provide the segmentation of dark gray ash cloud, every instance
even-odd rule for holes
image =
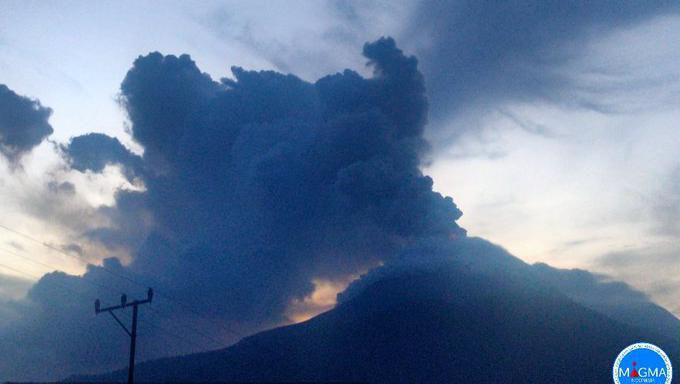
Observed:
[[[466,232],[455,223],[462,214],[450,198],[432,191],[432,180],[420,172],[421,158],[429,148],[422,136],[428,109],[423,78],[414,57],[404,55],[392,39],[384,38],[364,46],[363,52],[375,73],[368,79],[350,70],[327,76],[313,83],[271,71],[250,71],[232,67],[233,79],[214,80],[202,73],[189,56],[165,56],[157,52],[138,58],[121,84],[121,101],[130,118],[132,138],[144,147],[143,157],[134,156],[116,140],[97,133],[76,137],[62,149],[75,170],[101,171],[106,164],[119,164],[141,179],[145,192],[118,191],[115,207],[100,209],[115,224],[83,234],[109,248],[124,246],[132,249],[133,262],[125,268],[113,259],[106,262],[108,268],[152,286],[181,303],[193,303],[190,311],[158,298],[159,315],[200,325],[204,332],[226,342],[235,338],[213,323],[196,318],[197,313],[231,327],[253,330],[286,321],[285,312],[292,300],[301,299],[313,291],[313,278],[340,279],[391,258],[398,250],[419,239],[437,236],[449,238],[464,237]],[[99,267],[91,267],[83,278],[51,273],[32,288],[22,322],[4,332],[2,345],[33,342],[25,351],[42,370],[31,375],[10,359],[0,362],[0,369],[14,379],[57,378],[79,370],[121,366],[115,359],[123,347],[105,348],[122,340],[109,335],[119,331],[105,319],[90,317],[92,301],[96,296],[115,301],[120,291],[143,295],[144,289],[116,278]],[[171,345],[161,336],[145,341],[146,357],[187,351],[187,345]],[[197,342],[205,348],[217,346],[213,342],[197,337]],[[57,321],[34,315],[34,311],[51,314]],[[64,285],[81,296],[62,294]],[[38,350],[50,350],[55,356],[42,356]],[[73,356],[67,365],[57,356]],[[80,331],[89,337],[70,337]],[[151,327],[146,334],[158,334]]]
[[[451,200],[432,191],[432,180],[419,172],[420,156],[428,148],[422,136],[427,108],[422,77],[414,57],[405,57],[390,38],[364,46],[364,53],[375,70],[374,78],[365,79],[350,70],[323,78],[312,85],[292,75],[232,69],[234,79],[215,82],[197,68],[188,56],[164,56],[155,53],[138,59],[122,83],[122,96],[132,123],[132,137],[144,146],[144,163],[149,169],[144,179],[147,190],[142,198],[154,219],[154,240],[165,242],[175,256],[170,263],[167,255],[139,252],[132,267],[142,274],[157,274],[158,265],[166,265],[160,278],[170,279],[188,301],[201,291],[202,304],[238,321],[277,320],[291,299],[310,294],[312,277],[340,277],[387,258],[404,242],[424,235],[465,233],[454,222],[461,214]],[[201,281],[186,282],[186,273],[203,272]]]

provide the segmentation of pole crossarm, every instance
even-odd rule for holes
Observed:
[[[108,311],[110,314],[114,319],[123,329],[128,335],[129,336],[133,335],[131,333],[127,328],[120,320],[115,314],[113,311]]]
[[[153,289],[149,288],[147,292],[147,298],[143,300],[135,300],[131,302],[127,302],[127,297],[124,293],[121,297],[121,303],[118,305],[101,308],[101,304],[99,298],[95,302],[95,315],[104,312],[108,312],[130,337],[130,350],[128,372],[128,384],[134,384],[134,371],[136,346],[138,309],[139,305],[151,303],[153,298]],[[132,306],[132,324],[130,329],[127,328],[119,318],[115,315],[114,311],[127,308]]]
[[[152,301],[148,299],[144,299],[146,300],[137,300],[127,303],[123,305],[112,306],[104,308],[100,308],[97,313],[105,312],[109,312],[114,310],[121,309],[134,306],[137,305],[149,303]]]
[[[105,307],[107,308],[100,308],[99,300],[95,300],[95,313],[98,314],[102,312],[112,311],[115,310],[142,304],[151,303],[153,298],[153,289],[149,288],[147,292],[147,298],[143,300],[136,300],[131,302],[127,302],[127,296],[122,294],[121,301],[120,305]]]

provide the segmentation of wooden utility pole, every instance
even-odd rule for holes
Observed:
[[[119,305],[102,308],[101,307],[99,298],[95,302],[95,314],[106,312],[110,313],[116,322],[120,325],[130,338],[130,350],[128,376],[128,384],[134,384],[134,370],[136,346],[137,326],[138,306],[144,304],[151,303],[153,296],[153,289],[149,288],[147,292],[147,298],[144,300],[137,300],[127,303],[127,297],[124,293],[121,297],[121,304]],[[133,307],[131,331],[128,329],[113,312],[115,310],[127,308],[128,307]]]

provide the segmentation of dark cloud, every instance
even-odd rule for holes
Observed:
[[[96,297],[100,297],[109,302],[117,303],[119,291],[97,287],[93,282],[101,283],[101,271],[91,271],[83,277],[73,276],[60,272],[55,272],[47,274],[29,290],[27,298],[13,303],[12,308],[16,318],[15,323],[0,332],[0,351],[3,357],[0,361],[0,370],[4,378],[15,377],[35,380],[48,377],[54,379],[62,377],[70,372],[84,370],[95,372],[123,365],[129,341],[122,337],[123,333],[110,318],[95,317],[93,303]],[[117,273],[124,273],[119,263],[107,262],[107,267]],[[127,289],[132,287],[117,283],[116,288]]]
[[[23,154],[39,144],[54,131],[48,121],[52,112],[50,108],[42,106],[40,102],[17,94],[5,85],[0,84],[0,152],[13,162],[17,160]]]
[[[10,326],[12,322],[16,321],[21,317],[15,301],[23,298],[33,283],[33,281],[3,274],[0,274],[0,329]]]
[[[101,172],[107,164],[117,164],[121,166],[125,175],[130,179],[141,172],[141,158],[132,153],[115,138],[110,137],[104,134],[96,133],[90,133],[85,135],[72,138],[68,145],[61,147],[62,151],[68,158],[71,168],[83,172],[87,170],[95,172]]]
[[[153,219],[149,210],[146,206],[146,197],[144,193],[126,190],[118,190],[115,195],[116,204],[114,207],[102,206],[97,209],[98,214],[108,219],[111,225],[89,229],[83,234],[85,238],[95,241],[109,250],[122,249],[126,249],[132,251],[138,248],[144,240],[153,226]]]
[[[190,300],[200,291],[203,304],[239,321],[276,320],[293,298],[300,298],[310,292],[312,277],[344,275],[388,257],[398,245],[423,235],[464,233],[454,222],[461,214],[451,200],[432,191],[432,180],[418,171],[420,153],[427,147],[421,135],[427,110],[423,82],[414,57],[405,57],[390,38],[365,45],[364,52],[376,74],[367,80],[350,71],[326,77],[312,85],[292,75],[231,69],[235,80],[212,81],[196,67],[188,56],[173,57],[154,54],[138,59],[122,83],[122,96],[132,121],[132,135],[145,148],[144,159],[150,170],[144,181],[147,188],[145,199],[158,231],[178,257],[170,264],[167,255],[139,253],[132,267],[144,274],[153,274],[161,263],[168,263],[164,271]],[[187,283],[186,271],[202,272],[203,281]]]
[[[423,46],[422,41],[427,41],[427,49],[419,49],[419,55],[423,62],[429,93],[434,104],[432,112],[435,120],[446,119],[466,108],[476,105],[495,107],[507,101],[547,101],[587,108],[606,109],[595,100],[585,100],[572,90],[579,86],[558,69],[579,55],[584,40],[649,19],[660,14],[678,11],[678,5],[672,2],[602,1],[573,4],[560,1],[513,1],[504,3],[477,1],[445,1],[434,0],[422,2],[404,36],[415,45]]]
[[[440,236],[451,238],[466,236],[455,221],[462,215],[451,199],[432,191],[432,180],[418,170],[428,146],[422,136],[427,114],[425,90],[415,57],[405,57],[392,40],[385,38],[364,46],[364,53],[375,73],[369,80],[352,71],[327,76],[314,83],[271,71],[256,72],[232,67],[233,78],[216,82],[200,71],[189,56],[164,56],[156,52],[137,59],[121,85],[121,100],[130,118],[132,137],[145,148],[141,160],[130,153],[116,140],[99,134],[74,138],[64,150],[77,170],[101,170],[106,163],[135,164],[146,190],[142,192],[118,191],[115,208],[101,208],[113,224],[84,234],[108,247],[124,246],[133,249],[133,261],[128,267],[110,266],[171,296],[176,301],[192,304],[194,312],[169,306],[169,302],[160,301],[157,306],[164,316],[179,320],[195,319],[194,311],[229,325],[251,330],[285,321],[285,311],[292,301],[312,293],[314,278],[339,279],[392,257],[400,248],[425,237]],[[91,299],[108,291],[81,286],[79,278],[56,274],[40,280],[28,300],[42,312],[60,303],[66,307],[58,316],[73,327],[87,328],[90,335],[96,326],[83,315],[91,310],[80,298],[60,299],[49,296],[63,285],[73,285]],[[111,341],[67,338],[46,318],[25,333],[52,343],[43,348],[68,357],[79,351],[91,351],[73,366],[59,366],[58,358],[35,362],[53,377],[80,364],[84,367],[97,356],[113,365],[112,360],[94,352],[95,344]],[[94,266],[81,280],[116,288],[109,292],[139,291],[141,287],[130,287]],[[186,346],[169,347],[166,340],[147,340],[147,348],[155,355],[186,351]],[[214,325],[206,324],[202,329],[222,340],[234,340]]]

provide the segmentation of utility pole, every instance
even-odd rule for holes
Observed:
[[[128,384],[134,384],[134,371],[136,346],[137,326],[138,306],[144,304],[151,303],[153,298],[153,289],[149,288],[147,292],[147,298],[144,300],[137,300],[127,303],[127,297],[124,293],[121,297],[121,304],[104,308],[101,308],[100,301],[98,298],[95,302],[95,315],[104,312],[108,312],[123,329],[127,333],[131,340],[129,361],[128,378]],[[132,321],[131,330],[128,329],[112,311],[126,308],[131,306],[133,310],[132,317]]]

